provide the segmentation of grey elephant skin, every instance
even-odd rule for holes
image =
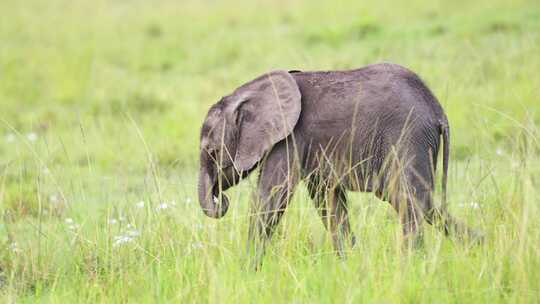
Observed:
[[[200,167],[198,193],[202,210],[210,217],[219,218],[225,215],[230,202],[223,192],[260,167],[260,173],[250,208],[249,248],[253,251],[255,265],[260,265],[265,248],[285,211],[299,181],[305,181],[311,197],[327,229],[331,234],[334,248],[339,255],[345,255],[346,248],[356,242],[350,228],[346,190],[370,192],[394,206],[403,227],[404,240],[414,243],[421,241],[421,225],[424,220],[441,228],[445,233],[474,234],[472,230],[459,222],[446,211],[446,182],[449,154],[449,126],[447,118],[437,99],[417,75],[404,67],[395,64],[380,63],[353,70],[312,72],[290,71],[271,71],[243,85],[211,107],[201,129],[200,144]],[[436,208],[433,198],[438,151],[443,144],[442,204]]]

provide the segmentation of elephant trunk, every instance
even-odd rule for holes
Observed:
[[[229,205],[229,201],[227,197],[222,193],[223,189],[219,189],[218,181],[217,177],[210,173],[206,168],[202,167],[200,171],[198,187],[199,202],[204,213],[208,216],[212,218],[220,218],[224,216],[227,212]]]

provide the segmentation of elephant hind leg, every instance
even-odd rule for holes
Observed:
[[[413,197],[395,197],[390,198],[389,202],[396,211],[399,217],[403,232],[403,237],[406,245],[415,247],[423,242],[422,225],[423,221],[422,209],[417,204]]]
[[[394,162],[389,173],[385,178],[385,184],[384,191],[380,192],[375,192],[379,198],[388,200],[398,213],[402,222],[405,239],[408,239],[421,241],[422,235],[420,228],[423,220],[443,231],[447,236],[454,235],[460,238],[467,238],[475,240],[482,240],[482,234],[468,227],[455,218],[445,208],[437,208],[433,202],[433,196],[435,168],[430,163],[419,158],[412,157],[408,162]]]
[[[481,242],[483,239],[483,233],[475,229],[469,227],[456,218],[446,210],[439,208],[434,208],[429,209],[425,213],[425,218],[428,223],[435,226],[440,230],[444,232],[446,236],[454,236],[460,239],[466,239],[470,240],[474,242]]]
[[[424,218],[426,222],[440,230],[447,236],[455,236],[461,239],[466,238],[477,241],[482,240],[482,233],[470,228],[444,209],[436,207],[433,203],[433,193],[430,189],[420,188],[420,191],[416,191],[415,196],[416,204],[421,210]]]
[[[429,209],[431,205],[430,194],[431,190],[426,190],[424,184],[417,182],[420,180],[412,172],[411,168],[406,168],[402,171],[395,169],[385,177],[385,185],[384,189],[375,189],[374,193],[379,199],[388,201],[398,214],[400,222],[402,226],[403,234],[405,245],[415,247],[423,243],[423,239],[422,226],[425,215],[425,211]]]

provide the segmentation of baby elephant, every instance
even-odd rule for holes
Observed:
[[[198,193],[201,206],[207,217],[220,218],[226,214],[230,202],[223,192],[260,167],[258,186],[252,201],[249,237],[250,248],[255,250],[255,266],[260,265],[264,250],[283,214],[299,181],[305,180],[311,197],[332,237],[335,250],[342,257],[347,243],[354,245],[355,239],[350,230],[346,194],[346,190],[373,192],[377,197],[390,203],[399,214],[405,240],[416,242],[421,239],[420,227],[424,218],[429,224],[437,224],[446,234],[453,232],[462,235],[477,236],[474,232],[456,221],[446,210],[446,186],[449,152],[449,128],[447,118],[436,98],[416,74],[400,65],[382,63],[346,71],[303,72],[299,71],[273,71],[243,85],[211,107],[201,130],[200,145],[200,169]],[[438,209],[433,202],[434,178],[441,138],[443,149],[442,204]]]

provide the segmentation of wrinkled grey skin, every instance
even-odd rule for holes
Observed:
[[[350,230],[346,194],[346,190],[372,192],[378,197],[389,202],[399,214],[405,239],[418,241],[423,220],[440,227],[447,233],[475,235],[473,231],[458,222],[446,211],[445,199],[449,149],[449,128],[447,118],[437,100],[416,74],[398,65],[385,63],[367,66],[356,70],[323,72],[275,71],[264,75],[240,87],[231,94],[223,98],[210,109],[201,131],[200,154],[199,200],[205,214],[218,219],[227,213],[229,201],[223,192],[240,181],[257,167],[261,167],[257,190],[253,197],[250,228],[250,248],[255,250],[255,266],[260,265],[264,249],[283,214],[299,181],[304,180],[326,227],[331,232],[334,248],[343,257],[346,244],[354,245],[355,239]],[[437,209],[433,202],[434,176],[438,152],[443,142],[443,203]]]

